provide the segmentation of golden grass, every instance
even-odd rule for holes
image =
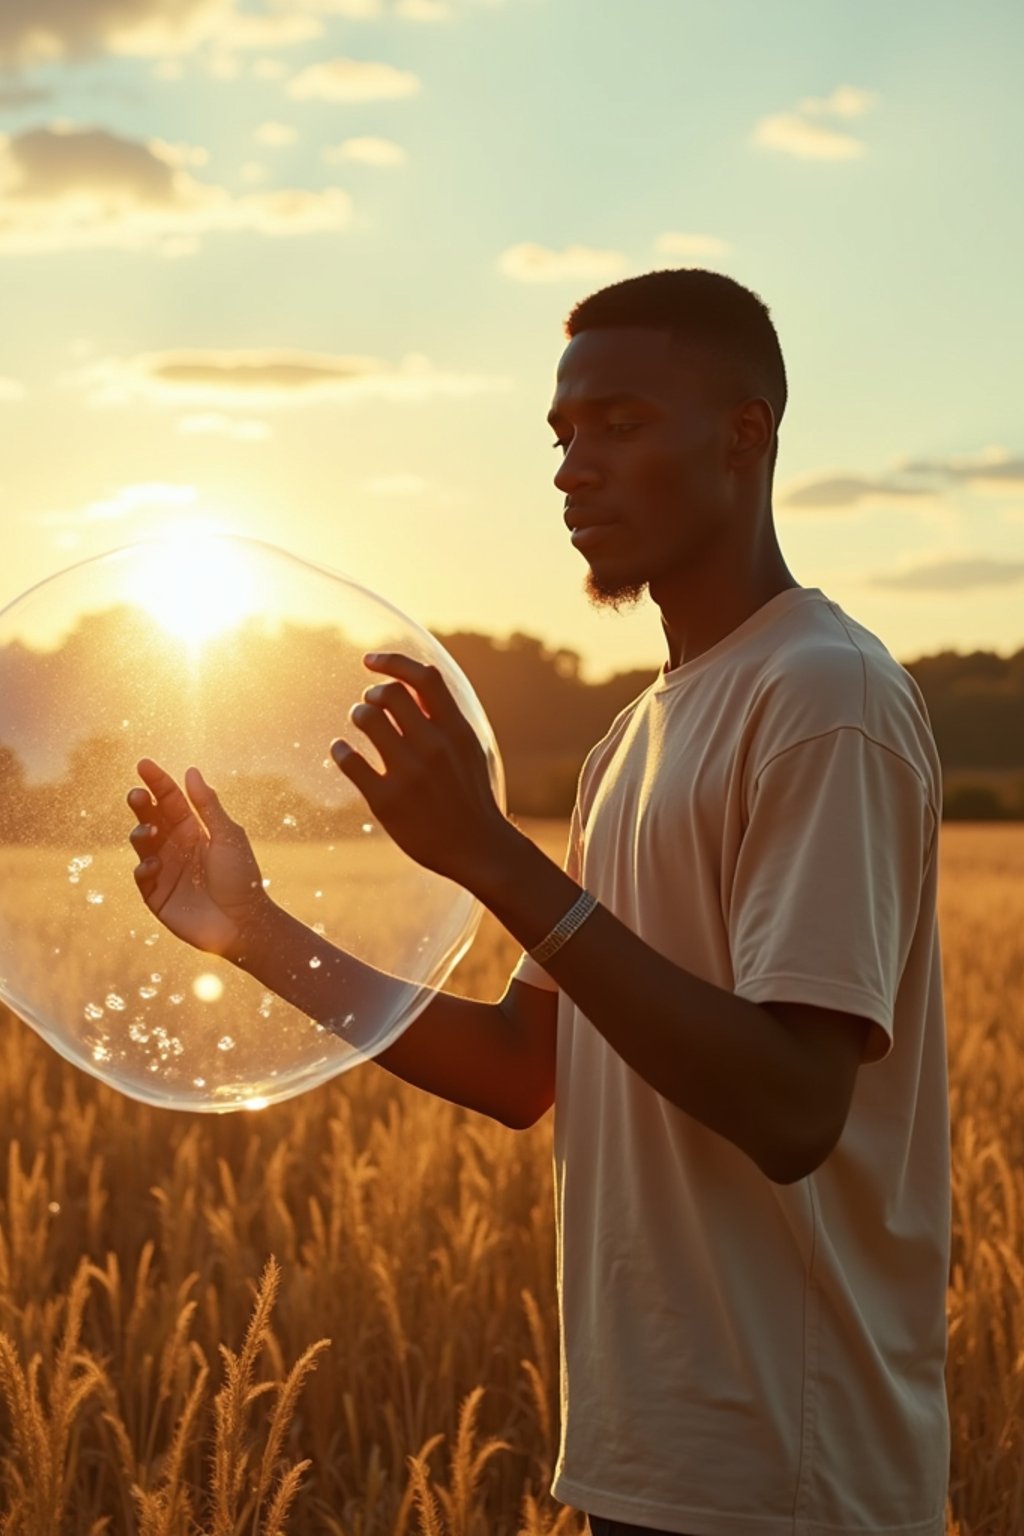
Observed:
[[[558,1418],[550,1120],[519,1134],[421,1093],[371,1065],[262,1113],[214,1117],[148,1109],[70,1068],[18,1020],[4,1020],[0,1107],[6,1142],[0,1176],[0,1536],[285,1536],[572,1536],[583,1522],[548,1497]],[[949,1388],[954,1440],[948,1536],[986,1536],[1024,1529],[1024,1065],[1024,827],[946,826],[941,894],[954,1149],[954,1247],[949,1296]],[[498,997],[518,948],[491,917],[449,985],[466,996]],[[537,822],[526,829],[560,858],[565,827]]]

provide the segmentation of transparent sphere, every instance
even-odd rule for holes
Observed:
[[[470,683],[438,641],[385,600],[347,578],[260,542],[225,535],[141,542],[63,570],[0,610],[0,998],[67,1059],[133,1098],[161,1106],[210,1111],[257,1108],[300,1093],[387,1048],[416,1017],[470,946],[482,916],[480,904],[465,889],[416,863],[374,822],[365,800],[331,759],[330,742],[341,736],[381,771],[377,748],[347,717],[369,683],[385,680],[362,665],[367,650],[394,650],[437,666],[484,749],[496,802],[505,810],[503,769],[492,731]],[[337,1010],[316,1022],[241,968],[179,940],[150,913],[132,878],[139,856],[127,839],[137,819],[125,802],[142,757],[153,758],[183,786],[186,767],[194,763],[250,838],[267,891],[277,904],[362,965],[358,989],[339,988]]]

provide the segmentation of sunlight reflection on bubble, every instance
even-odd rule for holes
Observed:
[[[217,1002],[223,994],[224,985],[220,978],[212,973],[203,973],[196,977],[192,984],[192,992],[198,1000],[205,1002]]]

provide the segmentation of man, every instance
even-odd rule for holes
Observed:
[[[758,297],[721,274],[684,269],[630,279],[590,296],[571,314],[550,417],[562,457],[555,477],[592,601],[619,606],[649,592],[660,611],[669,658],[588,755],[581,774],[564,870],[559,870],[494,805],[482,751],[436,671],[396,654],[366,661],[386,676],[350,714],[382,756],[383,774],[341,741],[334,758],[389,833],[414,859],[474,891],[525,948],[503,998],[493,1005],[440,994],[379,1061],[407,1081],[519,1127],[554,1107],[563,1423],[553,1494],[589,1514],[595,1536],[667,1531],[698,1536],[942,1536],[950,1441],[944,1381],[950,1214],[948,1094],[936,896],[941,773],[921,693],[879,640],[815,588],[800,587],[785,565],[772,524],[771,485],[787,383],[774,326]],[[366,971],[266,898],[248,840],[195,768],[185,778],[194,807],[156,763],[141,761],[147,789],[132,790],[140,891],[153,911],[190,942],[228,955],[316,1019],[336,1018],[338,993]]]

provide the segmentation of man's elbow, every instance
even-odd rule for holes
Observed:
[[[758,1160],[762,1170],[771,1182],[780,1185],[794,1184],[816,1172],[829,1157],[839,1139],[841,1130],[811,1143],[804,1139],[789,1138],[773,1147],[768,1154]]]
[[[502,1123],[512,1130],[527,1130],[539,1122],[553,1105],[554,1097],[552,1093],[543,1100],[538,1100],[530,1104],[517,1105],[514,1110],[502,1116]]]

